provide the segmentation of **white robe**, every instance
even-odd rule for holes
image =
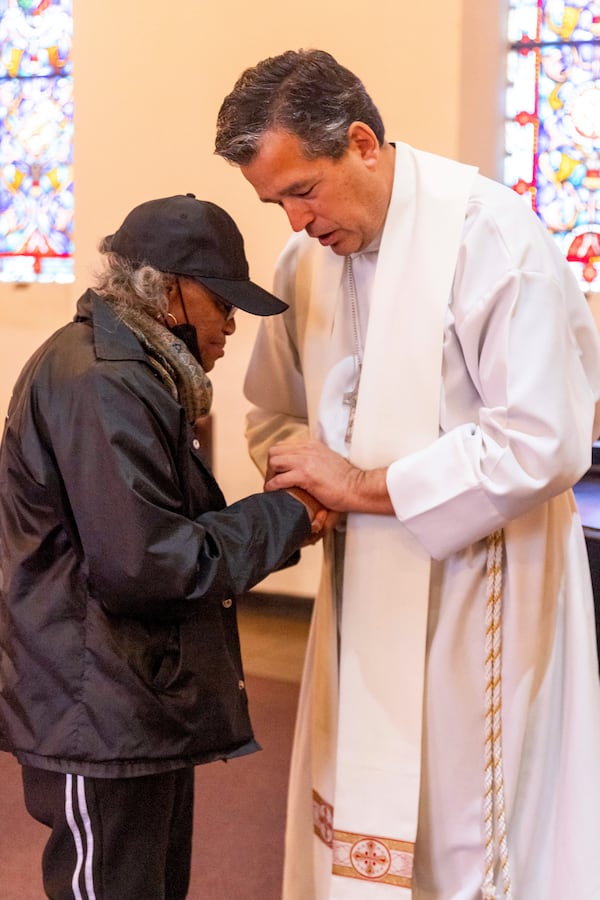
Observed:
[[[486,179],[477,176],[468,202],[444,325],[439,436],[424,447],[389,460],[388,487],[397,518],[431,558],[421,788],[413,892],[415,900],[475,900],[479,895],[484,869],[483,806],[484,663],[486,534],[504,529],[503,742],[509,846],[514,900],[589,900],[600,897],[600,867],[596,861],[600,831],[600,699],[591,590],[584,539],[570,487],[588,467],[600,387],[599,341],[589,310],[557,248],[518,196]],[[325,900],[330,897],[353,897],[351,878],[333,887],[330,848],[314,830],[331,799],[318,792],[320,783],[335,788],[335,761],[329,748],[335,739],[338,695],[335,669],[337,624],[332,592],[339,577],[329,542],[309,640],[292,765],[286,846],[285,900]],[[301,234],[292,239],[280,261],[275,291],[291,304],[289,312],[263,322],[247,377],[246,394],[256,408],[250,415],[248,432],[252,456],[263,465],[268,444],[314,429],[319,390],[318,355],[305,338],[307,314],[304,294],[296,296],[297,271],[301,266],[330,265],[332,254]],[[414,262],[414,267],[435,266],[441,248],[432,242]],[[396,284],[399,304],[418,304],[419,294]],[[396,887],[382,886],[372,897],[396,897]],[[403,169],[396,169],[394,192],[402,190]],[[332,293],[337,291],[340,270],[333,265]],[[452,181],[454,164],[447,162],[447,180]]]

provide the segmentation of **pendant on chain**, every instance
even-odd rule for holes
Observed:
[[[349,407],[348,423],[345,434],[345,440],[346,444],[350,444],[351,442],[355,418],[359,387],[361,370],[361,366],[359,364],[358,375],[356,381],[352,390],[344,393],[343,398],[343,404]]]
[[[354,358],[356,377],[353,388],[343,394],[343,404],[349,408],[348,422],[345,435],[345,442],[348,446],[351,442],[353,432],[362,367],[362,360],[359,336],[356,288],[353,269],[352,258],[347,255],[345,262],[346,278],[350,295],[354,348]]]

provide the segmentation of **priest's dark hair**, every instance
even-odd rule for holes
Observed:
[[[273,129],[280,129],[296,135],[302,143],[305,156],[310,159],[322,156],[339,159],[348,148],[348,129],[352,122],[361,121],[372,129],[381,145],[384,141],[384,126],[380,114],[360,79],[349,70],[338,63],[332,55],[322,50],[311,49],[286,52],[263,60],[255,66],[244,71],[222,104],[218,115],[215,153],[234,164],[245,165],[253,160],[264,132]]]

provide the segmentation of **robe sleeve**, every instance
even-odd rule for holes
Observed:
[[[442,559],[482,538],[541,503],[570,488],[591,465],[591,443],[597,435],[598,401],[600,394],[600,346],[597,331],[586,304],[563,260],[553,259],[554,248],[527,250],[527,235],[520,235],[523,265],[515,264],[515,252],[490,220],[466,235],[456,273],[452,304],[453,328],[463,362],[453,359],[475,399],[465,416],[430,445],[390,464],[386,481],[396,515],[434,558]],[[483,278],[488,272],[498,274],[486,291]],[[456,372],[444,369],[444,383],[456,378]]]
[[[308,437],[308,416],[303,374],[298,354],[292,306],[289,312],[262,320],[258,332],[244,383],[244,394],[253,406],[247,415],[246,434],[250,455],[261,472],[266,472],[268,448],[274,443],[285,440],[304,439]],[[293,269],[292,254],[289,250],[281,256],[274,280],[274,294],[293,305]]]

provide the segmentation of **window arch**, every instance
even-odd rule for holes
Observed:
[[[0,282],[67,282],[73,280],[73,93],[71,51],[72,35],[72,0],[0,0],[0,119],[2,126],[0,137]]]
[[[583,290],[600,290],[600,0],[509,0],[509,31],[508,84],[506,98],[506,148],[504,181],[525,197],[552,234],[571,265]]]

